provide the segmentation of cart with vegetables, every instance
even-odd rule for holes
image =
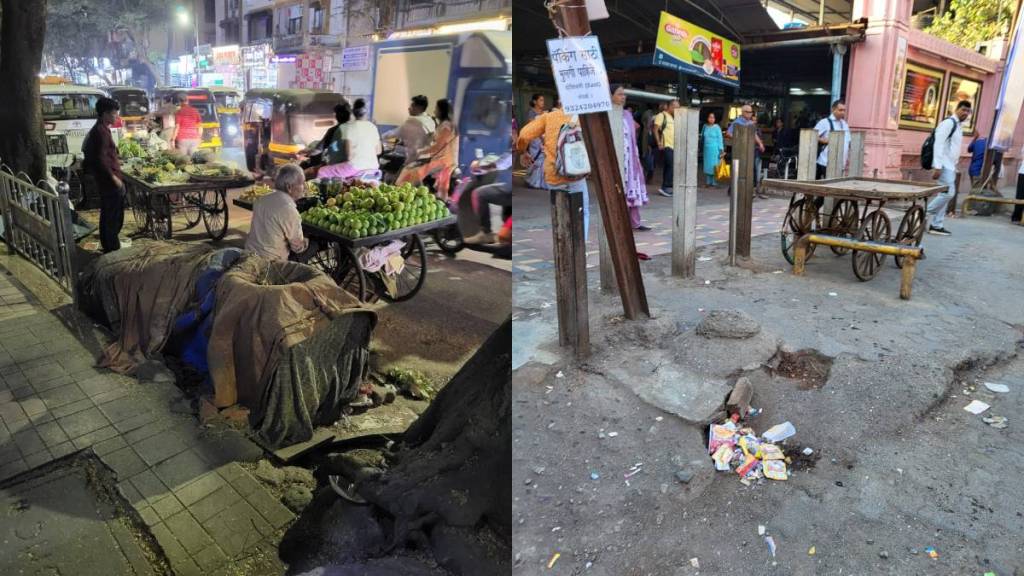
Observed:
[[[168,152],[161,152],[154,155],[131,157],[123,162],[127,200],[139,229],[157,239],[171,239],[174,233],[192,229],[202,222],[211,240],[220,240],[226,235],[228,224],[227,190],[253,185],[253,181],[248,174],[225,164],[217,163],[192,164],[188,158]]]
[[[455,219],[443,202],[433,197],[425,187],[383,185],[341,188],[335,183],[323,182],[318,185],[317,196],[300,203],[304,232],[309,238],[318,242],[319,250],[310,263],[332,277],[339,285],[364,302],[372,301],[382,298],[392,303],[410,299],[421,289],[426,278],[427,264],[425,248],[421,236],[454,223]],[[251,210],[256,200],[250,195],[233,201],[237,206]]]

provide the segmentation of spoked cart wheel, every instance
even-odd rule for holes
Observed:
[[[145,196],[135,185],[129,185],[129,189],[128,198],[136,225],[139,231],[143,231],[147,229],[149,225],[148,217],[148,213]]]
[[[441,250],[448,256],[453,256],[464,248],[464,241],[457,224],[436,229],[431,233],[434,241]]]
[[[201,209],[203,222],[209,236],[212,240],[217,241],[221,240],[226,234],[228,226],[228,210],[226,200],[226,192],[223,190],[207,190],[202,193]]]
[[[198,225],[201,219],[201,208],[202,194],[197,192],[186,192],[181,194],[176,204],[177,210],[182,216],[184,220],[184,230],[188,230]]]
[[[919,246],[921,242],[925,229],[925,209],[920,205],[915,204],[908,209],[903,218],[899,226],[895,239],[896,243],[912,246]],[[904,256],[895,256],[894,259],[897,267],[902,268]]]
[[[856,239],[860,241],[889,243],[891,231],[891,223],[889,217],[879,208],[867,215],[861,225],[857,233]],[[858,279],[862,281],[870,280],[881,266],[886,255],[869,252],[854,250],[852,257],[853,270]]]
[[[402,249],[401,254],[404,259],[404,269],[395,277],[396,290],[394,294],[390,294],[387,290],[383,290],[381,296],[390,302],[399,302],[411,299],[421,288],[425,280],[427,266],[424,245],[419,235],[415,234],[402,239],[406,244]]]
[[[338,285],[362,302],[368,302],[370,298],[367,279],[356,254],[351,247],[337,244],[337,255],[338,261],[336,273],[333,277]]]
[[[784,218],[783,228],[781,232],[781,246],[784,257],[789,264],[794,264],[794,244],[800,237],[813,231],[818,220],[818,207],[814,197],[806,196],[792,202]],[[807,250],[807,258],[811,258],[816,245],[809,244]]]
[[[836,202],[832,213],[829,217],[828,224],[829,233],[836,236],[850,237],[854,237],[858,230],[859,217],[858,206],[856,202],[848,199],[841,199]],[[848,248],[832,246],[831,249],[836,255],[841,256],[845,255],[849,250]]]
[[[149,194],[149,201],[150,203],[148,213],[149,223],[153,238],[159,240],[167,240],[172,238],[172,226],[171,209],[168,197],[164,194]]]

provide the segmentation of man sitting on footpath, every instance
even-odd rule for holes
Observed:
[[[295,202],[306,195],[305,177],[303,171],[297,164],[286,164],[279,169],[274,184],[275,190],[257,200],[253,209],[250,231],[245,244],[245,249],[261,255],[269,259],[283,262],[288,260],[305,263],[316,253],[318,247],[316,243],[305,238],[302,231],[301,218]]]
[[[935,130],[932,167],[933,171],[933,179],[937,179],[940,184],[946,186],[946,191],[935,196],[928,204],[927,215],[931,217],[928,232],[932,234],[949,236],[951,233],[943,227],[946,214],[946,208],[955,195],[956,187],[957,166],[962,148],[962,125],[970,115],[972,104],[965,100],[958,103],[953,115],[943,120]]]
[[[844,152],[840,163],[844,167],[848,157],[850,143],[849,126],[845,120],[846,106],[844,100],[840,99],[833,102],[831,115],[819,121],[814,128],[817,132],[820,151],[816,162],[816,179],[820,180],[826,177],[829,153],[829,134],[833,131],[844,131]]]

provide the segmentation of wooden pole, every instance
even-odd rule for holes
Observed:
[[[617,294],[617,288],[615,278],[614,265],[611,258],[610,249],[603,225],[601,219],[598,219],[596,232],[599,240],[599,269],[600,289],[605,292]]]
[[[818,138],[816,130],[812,129],[801,129],[799,137],[798,164],[797,169],[797,179],[803,181],[810,181],[815,180],[816,174],[816,162],[818,154]]]
[[[739,160],[739,172],[738,189],[733,192],[737,194],[737,214],[736,253],[742,257],[749,258],[750,254],[752,231],[752,208],[754,188],[754,153],[755,139],[754,127],[749,125],[745,126],[734,124],[732,128],[733,132],[732,143],[733,158]]]
[[[614,150],[611,129],[606,113],[593,113],[579,115],[592,168],[591,180],[595,185],[603,224],[615,270],[615,274],[626,318],[633,319],[650,315],[622,186],[620,181],[619,162]],[[569,36],[583,36],[591,33],[584,0],[565,0],[553,8],[555,21]]]
[[[582,211],[582,194],[559,190],[551,190],[551,208],[554,243],[553,249],[556,279],[556,297],[558,312],[559,342],[561,346],[573,346],[579,359],[589,356],[589,324],[587,294],[586,263]]]
[[[691,277],[695,275],[696,247],[697,177],[698,173],[697,157],[698,141],[699,109],[683,107],[676,109],[674,119],[675,124],[674,143],[676,153],[674,159],[672,258],[672,276]]]
[[[850,131],[850,142],[849,159],[847,173],[847,177],[861,177],[863,174],[865,150],[864,149],[864,141],[865,133],[862,131]]]
[[[826,173],[826,178],[830,179],[843,177],[845,160],[844,156],[845,140],[846,131],[834,130],[829,133],[829,138]]]

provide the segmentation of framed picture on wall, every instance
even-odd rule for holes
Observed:
[[[978,110],[981,95],[982,83],[978,81],[950,74],[949,91],[947,98],[945,117],[952,115],[958,102],[966,100],[972,103],[972,113],[966,122],[963,123],[962,129],[964,134],[968,134],[972,132],[975,126],[975,116]]]
[[[909,62],[906,66],[904,87],[901,100],[899,126],[905,128],[924,130],[930,130],[935,127],[939,119],[939,114],[943,112],[942,86],[945,72]]]

